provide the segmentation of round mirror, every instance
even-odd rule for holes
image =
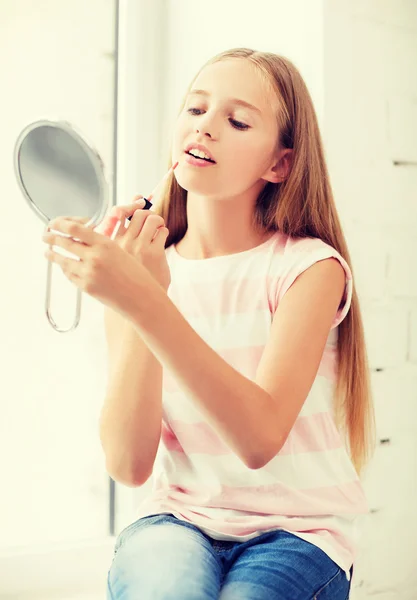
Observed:
[[[38,121],[25,127],[18,138],[15,149],[15,168],[17,179],[24,196],[33,210],[45,222],[59,216],[72,216],[85,217],[96,223],[102,219],[107,209],[108,200],[107,187],[103,171],[103,164],[99,155],[74,129],[70,124],[63,122]]]
[[[47,224],[51,219],[61,216],[83,217],[88,219],[88,225],[99,224],[107,212],[109,198],[103,163],[99,155],[68,122],[42,120],[32,123],[23,129],[17,139],[14,155],[15,173],[21,190],[30,207]],[[56,331],[64,332],[73,330],[79,324],[81,300],[81,292],[77,289],[77,303],[75,321],[69,329],[60,329],[53,320],[50,310],[51,278],[52,264],[48,261],[47,287],[45,309],[49,321]]]

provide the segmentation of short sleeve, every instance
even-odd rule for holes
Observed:
[[[330,258],[335,258],[339,261],[345,272],[345,287],[344,294],[331,327],[332,330],[341,323],[347,314],[351,305],[353,285],[351,269],[338,251],[318,238],[302,238],[289,240],[282,256],[281,271],[275,290],[276,295],[275,300],[276,308],[285,294],[300,274],[301,274],[314,264],[320,261]]]

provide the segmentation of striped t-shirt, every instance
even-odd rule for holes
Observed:
[[[154,467],[152,491],[139,507],[137,517],[160,513],[171,513],[178,518],[192,523],[214,539],[244,541],[270,530],[283,529],[319,547],[348,574],[354,561],[356,543],[355,532],[358,515],[368,513],[368,507],[361,484],[334,422],[332,400],[338,362],[337,344],[338,326],[349,310],[352,294],[352,276],[348,265],[335,249],[316,238],[295,239],[278,232],[255,248],[235,254],[196,260],[181,257],[173,244],[166,251],[172,281],[167,294],[196,332],[226,361],[247,378],[255,380],[257,367],[269,336],[274,313],[285,293],[300,274],[318,261],[331,257],[339,259],[346,273],[345,294],[331,328],[316,378],[285,444],[275,457],[259,470],[249,469],[209,424],[191,397],[186,394],[169,371],[163,373],[163,413],[162,434]]]

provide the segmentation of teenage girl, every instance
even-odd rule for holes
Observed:
[[[44,242],[65,248],[81,260],[67,258],[49,248],[46,257],[60,265],[70,281],[106,305],[106,330],[109,352],[108,386],[100,421],[100,435],[109,475],[126,486],[142,486],[152,474],[153,488],[138,510],[137,519],[119,534],[108,578],[108,598],[115,600],[347,600],[357,545],[355,534],[358,516],[369,512],[359,476],[372,451],[374,424],[363,328],[346,245],[332,195],[319,129],[311,98],[297,69],[285,57],[237,48],[214,57],[198,72],[189,89],[176,122],[171,159],[180,163],[170,176],[157,211],[144,210],[144,200],[112,210],[122,224],[113,240],[87,226],[82,219],[58,218],[49,227],[72,236],[68,238],[45,233]]]

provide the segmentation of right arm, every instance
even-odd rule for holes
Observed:
[[[100,439],[105,455],[107,471],[114,480],[131,487],[143,485],[152,473],[153,466],[160,439],[162,416],[162,367],[131,324],[117,313],[106,307],[105,312],[105,326],[108,349],[108,381],[105,399],[100,418]]]
[[[100,418],[100,439],[105,455],[107,472],[115,480],[131,487],[143,485],[151,475],[160,439],[162,419],[162,366],[145,344],[136,329],[129,321],[113,310],[105,307],[105,328],[108,347],[108,381],[105,399]],[[134,215],[127,229],[122,224],[115,239],[123,249],[137,257],[166,291],[170,282],[170,275],[165,253],[165,243],[168,233],[162,218],[143,210],[137,210],[138,204],[134,203],[124,208],[119,206],[112,211],[123,218]]]

